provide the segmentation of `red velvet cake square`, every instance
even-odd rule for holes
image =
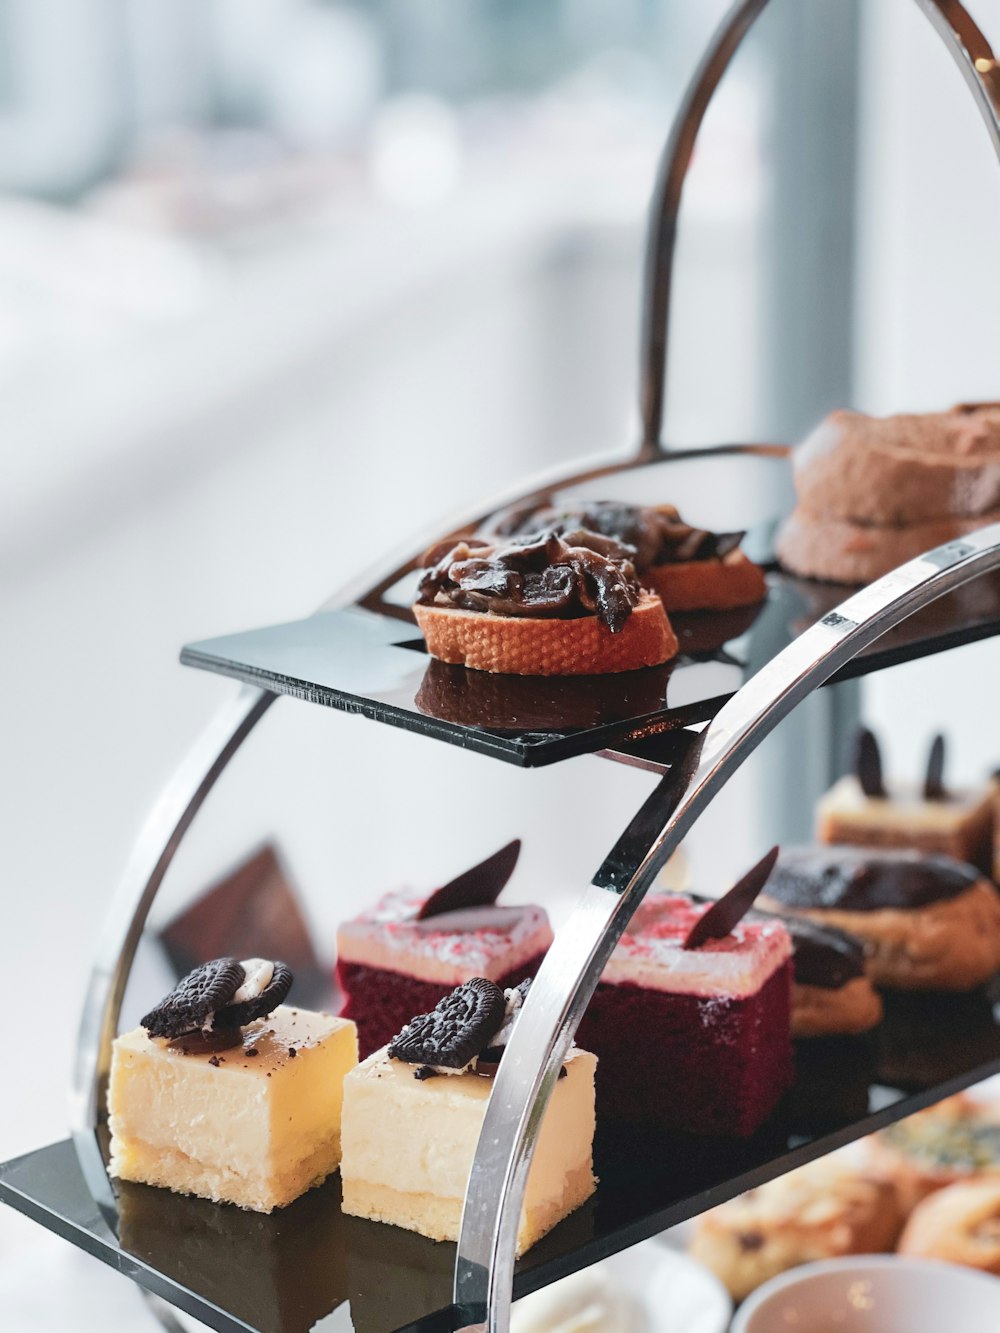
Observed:
[[[373,909],[342,925],[338,932],[337,980],[346,997],[340,1013],[357,1024],[361,1059],[388,1043],[416,1013],[428,1012],[455,987],[476,976],[488,978],[504,990],[535,974],[553,938],[546,912],[538,906],[478,906],[440,913],[420,920],[419,914],[429,895],[404,891],[387,893]]]
[[[724,939],[710,939],[693,950],[682,947],[693,925],[709,909],[680,896],[653,894],[642,903],[607,966],[577,1033],[578,1044],[597,1055],[598,1118],[707,1135],[748,1136],[772,1113],[793,1079],[790,1029],[791,939],[782,924],[772,921],[740,921]]]

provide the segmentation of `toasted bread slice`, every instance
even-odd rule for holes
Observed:
[[[661,599],[667,612],[707,610],[729,610],[756,604],[765,598],[767,590],[763,571],[738,548],[722,558],[654,565],[644,571],[642,577]]]

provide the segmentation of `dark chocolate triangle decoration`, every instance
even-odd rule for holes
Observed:
[[[944,735],[938,732],[932,743],[928,758],[923,791],[924,799],[928,801],[945,800],[948,795],[944,785],[945,741]]]
[[[872,798],[881,798],[887,795],[884,785],[880,751],[876,736],[867,728],[862,726],[858,729],[855,740],[854,770],[864,794]]]
[[[516,865],[521,847],[521,839],[514,840],[479,864],[463,873],[431,894],[418,913],[418,920],[457,910],[494,904],[508,881]]]
[[[770,876],[778,857],[779,849],[777,844],[721,898],[716,901],[695,923],[683,943],[683,949],[697,949],[710,939],[721,939],[730,933],[750,909]]]

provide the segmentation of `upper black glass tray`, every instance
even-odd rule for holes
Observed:
[[[553,678],[501,676],[443,664],[428,657],[413,619],[378,613],[356,606],[294,622],[187,645],[180,656],[185,664],[224,674],[266,689],[364,715],[526,766],[537,766],[582,753],[623,746],[650,735],[708,719],[754,673],[801,632],[845,598],[850,589],[795,579],[775,570],[769,576],[769,596],[759,609],[673,616],[682,655],[666,666],[598,677]],[[1000,633],[1000,574],[990,573],[944,597],[880,639],[845,668],[835,680],[862,674]],[[762,556],[772,524],[763,523],[751,535],[753,554]]]
[[[0,1167],[0,1198],[222,1333],[308,1333],[322,1318],[328,1333],[390,1333],[395,1330],[441,1333],[451,1329],[450,1288],[454,1249],[389,1226],[343,1216],[340,1210],[338,1176],[281,1212],[266,1217],[138,1185],[120,1185],[113,1205],[102,1210],[86,1184],[72,1142],[59,1143]],[[780,1112],[749,1142],[686,1141],[604,1132],[595,1155],[600,1184],[593,1198],[540,1242],[518,1265],[518,1295],[574,1271],[1000,1070],[1000,1004],[981,991],[969,996],[890,996],[886,1020],[871,1040],[835,1039],[799,1043],[797,1083]]]

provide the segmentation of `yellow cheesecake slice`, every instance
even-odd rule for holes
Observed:
[[[265,1213],[286,1205],[334,1172],[341,1158],[341,1115],[345,1077],[358,1061],[357,1030],[352,1022],[320,1013],[280,1005],[273,1013],[244,1027],[240,1044],[217,1052],[184,1052],[184,1037],[170,1043],[139,1028],[119,1036],[114,1043],[108,1103],[111,1138],[111,1174],[121,1179],[149,1184]]]
[[[436,1240],[456,1240],[473,1157],[493,1082],[492,1078],[472,1072],[417,1079],[414,1066],[389,1057],[383,1047],[346,1076],[344,1093],[342,1183],[345,1213],[399,1226]],[[518,1237],[518,1255],[524,1252],[593,1193],[596,1185],[591,1158],[595,1123],[595,1056],[573,1047],[565,1063],[566,1077],[558,1079],[544,1118],[530,1171]]]

